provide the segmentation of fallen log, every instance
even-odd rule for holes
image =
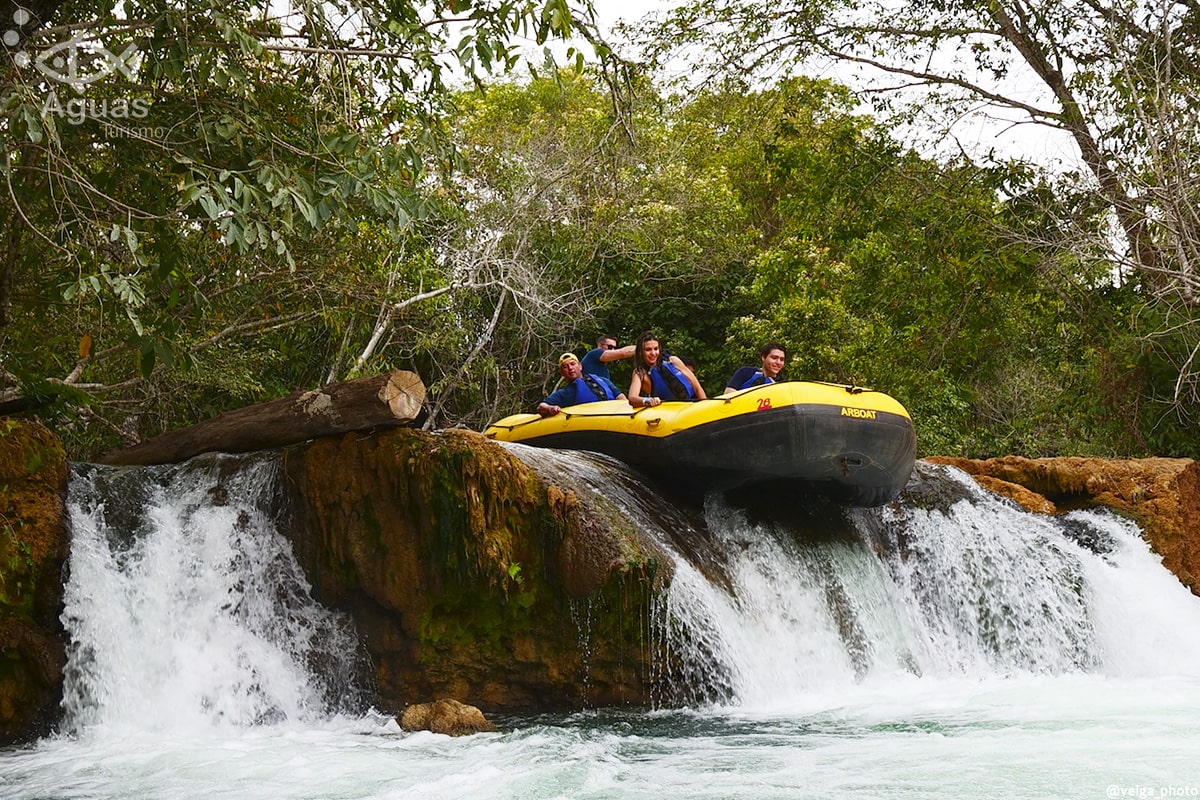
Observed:
[[[395,370],[388,374],[329,384],[319,389],[294,393],[284,398],[231,411],[187,427],[166,432],[130,447],[109,453],[100,459],[100,463],[114,465],[144,465],[177,463],[204,452],[241,453],[287,446],[318,437],[380,427],[397,427],[413,423],[420,415],[425,396],[425,388],[419,376],[409,371]]]

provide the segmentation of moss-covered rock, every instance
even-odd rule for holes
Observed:
[[[501,446],[469,431],[424,432],[398,428],[377,434],[354,434],[317,441],[289,452],[286,469],[298,494],[294,547],[322,602],[351,612],[373,657],[381,702],[394,709],[430,696],[458,698],[497,710],[534,710],[649,702],[649,607],[664,556],[620,515],[582,506],[574,491],[544,481]]]
[[[40,424],[0,418],[0,745],[26,739],[45,731],[56,717],[61,694],[65,636],[59,618],[62,609],[63,567],[69,550],[64,505],[68,469],[62,443]]]

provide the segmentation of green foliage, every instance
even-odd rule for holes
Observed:
[[[449,70],[508,69],[516,62],[508,34],[523,30],[539,41],[574,30],[564,2],[512,2],[483,6],[459,1],[443,7],[462,27],[429,25],[411,4],[356,4],[373,23],[343,35],[330,8],[308,8],[310,28],[287,32],[257,5],[133,6],[88,28],[112,49],[135,29],[140,56],[132,82],[113,78],[88,86],[83,107],[36,72],[9,67],[1,106],[4,173],[18,206],[0,225],[7,246],[0,291],[0,388],[35,397],[77,454],[107,449],[129,425],[145,435],[325,381],[402,367],[416,370],[428,385],[432,424],[477,427],[544,397],[557,379],[552,356],[567,348],[583,352],[603,330],[627,343],[644,330],[656,330],[671,353],[698,358],[700,378],[712,394],[769,339],[788,346],[787,377],[856,383],[891,393],[914,413],[922,454],[1196,454],[1197,384],[1182,379],[1195,361],[1196,310],[1162,301],[1161,282],[1113,272],[1106,247],[1081,246],[1080,230],[1106,230],[1111,207],[1075,179],[1050,181],[1028,167],[927,160],[901,145],[843,86],[796,77],[753,91],[737,79],[679,96],[662,95],[644,78],[629,74],[627,104],[613,102],[612,75],[577,67],[450,92]],[[624,385],[629,364],[616,362],[613,374]]]
[[[970,455],[1148,454],[1143,396],[1152,381],[1141,357],[1116,360],[1115,352],[1136,352],[1136,337],[1119,334],[1132,314],[1145,313],[1146,300],[1135,292],[1112,290],[1101,261],[1059,262],[1054,272],[1044,268],[1052,251],[1039,251],[1025,232],[1052,223],[1044,202],[1028,202],[1041,187],[1006,169],[986,170],[967,164],[942,167],[901,150],[883,130],[846,112],[836,89],[796,80],[764,95],[764,104],[776,109],[774,130],[762,147],[766,176],[758,191],[762,204],[758,215],[776,235],[755,257],[752,279],[737,289],[750,311],[728,325],[728,351],[749,364],[762,341],[779,340],[789,348],[787,377],[864,384],[893,394],[914,413],[922,453]],[[1161,419],[1155,424],[1161,448],[1165,426]],[[1002,191],[1015,199],[1003,204]]]
[[[724,308],[726,299],[734,303],[749,262],[754,232],[748,224],[730,166],[740,145],[737,135],[721,135],[711,121],[683,106],[676,109],[655,97],[651,86],[639,85],[639,102],[621,118],[594,75],[562,73],[520,85],[503,85],[459,102],[465,114],[455,122],[471,165],[471,193],[464,200],[474,218],[498,219],[495,225],[527,248],[520,256],[538,269],[543,292],[556,297],[557,320],[549,317],[533,336],[537,348],[513,348],[510,355],[495,352],[498,374],[512,376],[523,407],[544,396],[557,377],[547,366],[551,355],[567,347],[586,350],[601,331],[612,332],[625,344],[647,329],[659,330],[669,351],[697,357],[712,381],[722,380],[716,360],[708,357],[719,348],[736,307]],[[619,384],[627,381],[627,364],[612,365]],[[751,117],[729,113],[748,125]]]
[[[776,6],[750,0],[693,0],[630,32],[653,64],[666,65],[685,53],[694,85],[724,80],[753,82],[806,72],[815,64],[846,64],[859,100],[870,104],[891,131],[901,131],[924,152],[953,152],[939,167],[865,145],[862,133],[882,144],[879,137],[800,101],[773,115],[785,140],[771,154],[772,164],[806,183],[777,195],[781,218],[813,236],[855,271],[884,265],[883,279],[924,250],[928,268],[947,272],[941,285],[919,274],[931,304],[911,303],[912,323],[928,341],[936,321],[963,322],[952,306],[957,288],[967,314],[983,313],[999,329],[990,337],[968,323],[952,327],[978,355],[976,366],[949,350],[921,364],[927,370],[945,363],[959,386],[972,386],[988,414],[1007,408],[994,446],[1057,451],[1068,443],[1091,450],[1197,452],[1197,438],[1185,430],[1200,403],[1200,324],[1193,271],[1200,243],[1194,170],[1179,169],[1200,154],[1196,117],[1200,74],[1194,9],[1174,4],[1130,8],[1114,3],[1046,2],[933,3],[851,2]],[[1002,126],[1005,134],[1022,128],[1079,148],[1078,175],[1001,162],[989,134]],[[1034,387],[1044,422],[1022,433],[1013,399]],[[927,196],[956,192],[973,172],[983,183],[962,193],[966,215],[946,200],[927,202]],[[913,177],[909,191],[879,192],[868,179],[892,180],[898,167]],[[1118,330],[1136,329],[1149,349],[1135,360]],[[1118,300],[1106,290],[1132,286],[1135,297]],[[962,154],[994,167],[985,171],[955,160]],[[1026,271],[1024,291],[1004,264]],[[995,356],[1004,346],[1019,353],[1010,364]],[[892,285],[884,280],[872,288],[890,301]],[[1103,398],[1097,407],[1077,401],[1079,393]],[[969,140],[977,122],[984,133],[977,142]],[[997,247],[1015,244],[1016,253],[1000,253]]]
[[[386,298],[409,286],[428,287],[430,223],[446,208],[430,174],[457,162],[443,123],[452,76],[512,68],[520,53],[519,35],[544,43],[589,28],[591,8],[585,4],[576,19],[562,0],[506,0],[497,4],[452,3],[431,20],[418,4],[363,1],[337,6],[302,4],[288,9],[207,0],[198,4],[128,2],[118,9],[85,3],[61,5],[54,26],[35,28],[20,46],[29,59],[6,60],[0,71],[0,170],[14,206],[0,221],[0,351],[15,355],[0,361],[0,390],[59,380],[86,389],[89,401],[73,403],[69,414],[105,414],[113,431],[124,424],[121,413],[136,417],[152,411],[145,399],[184,384],[213,397],[238,384],[241,398],[321,381],[347,361],[355,330],[369,329]],[[133,56],[100,80],[74,84],[36,59],[66,34],[89,49]],[[226,350],[197,361],[200,350],[222,350],[237,338],[248,356]],[[381,256],[396,248],[413,257],[393,260],[381,271]],[[272,362],[278,375],[262,375],[262,362]],[[243,343],[260,334],[274,342]]]

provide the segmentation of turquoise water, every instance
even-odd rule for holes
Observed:
[[[385,720],[366,719],[202,732],[97,732],[72,740],[45,741],[32,751],[6,753],[0,760],[0,797],[11,798],[439,798],[871,798],[1076,798],[1126,796],[1195,796],[1200,790],[1200,735],[1194,711],[1200,707],[1200,682],[1172,680],[1134,681],[1074,676],[962,682],[898,681],[892,688],[863,689],[843,704],[757,712],[738,708],[648,712],[593,711],[567,716],[498,719],[502,732],[453,739],[429,733],[405,734]]]
[[[848,525],[874,534],[798,535],[794,521],[755,518],[713,499],[705,513],[723,562],[724,586],[713,586],[681,556],[670,595],[662,599],[656,635],[694,643],[699,680],[710,666],[726,691],[714,701],[657,710],[601,709],[532,717],[494,717],[498,732],[459,738],[401,731],[389,716],[331,712],[352,690],[353,659],[333,663],[332,674],[314,675],[306,667],[314,648],[353,649],[336,617],[305,598],[307,589],[255,492],[270,491],[270,463],[245,481],[245,497],[218,509],[206,505],[211,481],[118,483],[101,474],[78,475],[72,487],[73,550],[66,619],[74,638],[62,733],[25,748],[0,750],[0,799],[328,798],[647,798],[1025,798],[1200,797],[1200,602],[1164,570],[1130,524],[1098,514],[1075,515],[1066,526],[1020,512],[947,472],[969,497],[942,510],[894,507]],[[613,477],[568,457],[553,469],[578,469],[581,483],[614,492]],[[612,497],[636,519],[639,488],[622,474],[630,495]],[[280,585],[296,602],[280,608]]]

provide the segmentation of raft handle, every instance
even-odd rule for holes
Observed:
[[[859,394],[865,392],[875,392],[876,390],[866,387],[862,387],[826,381],[810,381],[811,383],[844,389],[848,394]]]

